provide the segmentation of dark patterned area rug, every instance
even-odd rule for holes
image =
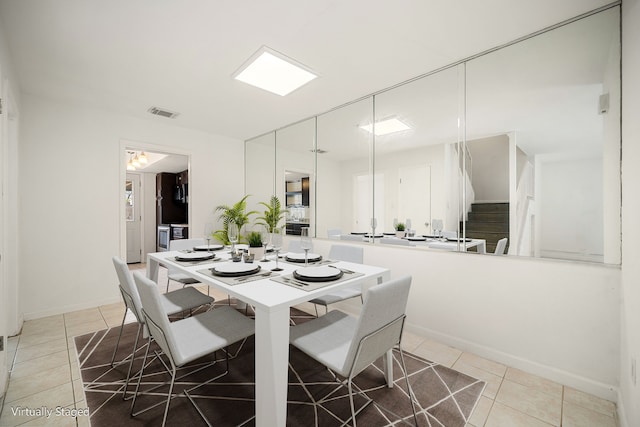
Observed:
[[[164,404],[134,418],[130,416],[131,400],[123,401],[122,396],[128,363],[117,364],[112,368],[109,363],[121,328],[117,327],[77,337],[75,341],[92,426],[155,426],[161,423]],[[484,388],[485,383],[446,367],[425,360],[405,352],[405,359],[411,384],[417,400],[418,421],[421,426],[464,427]],[[339,426],[351,416],[347,388],[340,385],[326,368],[295,348],[290,348],[287,426]],[[254,426],[254,361],[254,341],[252,337],[243,343],[234,345],[229,351],[236,356],[229,361],[229,374],[194,391],[195,399],[209,421],[213,426]],[[395,386],[391,389],[386,386],[380,361],[366,369],[353,382],[375,402],[366,407],[357,417],[357,425],[372,426],[413,425],[413,418],[399,362],[399,353],[394,353]],[[167,425],[205,425],[195,409],[185,397],[177,397],[171,403]],[[226,364],[220,351],[218,357],[222,362],[177,381],[174,393],[224,372]],[[147,389],[170,379],[157,359],[145,369],[141,390]],[[115,361],[123,360],[131,352],[138,324],[126,324]],[[136,410],[166,399],[167,385],[150,394],[141,396],[136,403]],[[140,368],[145,351],[136,352],[134,373]],[[355,400],[356,410],[365,403],[365,399],[358,395]],[[301,312],[292,312],[293,319],[297,321],[305,321]],[[178,371],[178,376],[194,369],[192,364]],[[128,390],[135,390],[135,380]]]

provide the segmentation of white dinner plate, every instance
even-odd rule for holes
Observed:
[[[214,251],[219,250],[224,248],[224,246],[220,244],[212,244],[208,245],[199,245],[192,248],[196,251]]]
[[[215,256],[215,254],[211,254],[204,252],[193,252],[189,253],[182,253],[178,255],[174,258],[178,261],[195,261],[213,259]]]
[[[221,264],[211,269],[212,273],[215,274],[232,276],[239,275],[245,275],[252,274],[260,270],[260,265],[252,263],[232,262],[228,263]]]
[[[318,266],[314,267],[308,267],[296,269],[293,276],[301,280],[312,281],[326,281],[335,280],[341,277],[343,273],[340,269],[335,268],[327,266]]]
[[[285,259],[292,262],[305,262],[305,254],[303,253],[296,253],[290,252],[286,254]],[[314,262],[318,261],[322,259],[322,256],[318,254],[314,253],[308,253],[308,258],[306,259],[310,262]]]

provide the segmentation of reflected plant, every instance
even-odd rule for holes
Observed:
[[[288,211],[287,209],[283,209],[280,201],[277,196],[273,195],[270,199],[269,203],[263,202],[259,203],[267,208],[263,213],[264,214],[256,219],[260,220],[255,224],[263,225],[268,228],[269,233],[273,233],[274,229],[278,228],[278,224],[285,216]]]

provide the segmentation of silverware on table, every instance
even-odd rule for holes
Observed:
[[[268,271],[266,272],[254,275],[245,276],[234,279],[237,281],[243,281],[257,277],[264,277],[269,276],[273,273],[270,271]]]
[[[286,277],[281,278],[286,282],[289,283],[291,283],[298,286],[308,286],[309,284],[302,282],[292,278]]]
[[[342,268],[332,265],[329,266],[336,269],[337,269],[346,274],[352,274],[356,273],[354,271]]]

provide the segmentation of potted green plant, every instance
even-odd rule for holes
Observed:
[[[255,259],[259,259],[263,258],[264,254],[264,249],[263,245],[262,236],[260,232],[256,231],[252,231],[247,234],[247,239],[249,246],[249,253],[255,255]]]
[[[396,237],[401,238],[405,236],[405,224],[400,222],[398,223],[397,223],[395,227],[396,231]]]
[[[240,239],[242,239],[242,227],[249,222],[249,216],[258,213],[257,211],[252,211],[246,212],[247,199],[250,195],[246,195],[240,200],[231,206],[225,205],[220,205],[216,207],[215,212],[220,212],[219,218],[223,224],[223,229],[214,232],[212,236],[222,243],[226,245],[230,244],[227,234],[228,226],[231,221],[235,222],[238,227]]]
[[[287,209],[283,209],[280,201],[277,196],[273,195],[268,202],[260,202],[260,204],[266,207],[263,213],[264,214],[256,219],[258,220],[257,224],[266,226],[269,233],[273,233],[274,229],[278,228],[278,224],[285,216],[288,211]]]

